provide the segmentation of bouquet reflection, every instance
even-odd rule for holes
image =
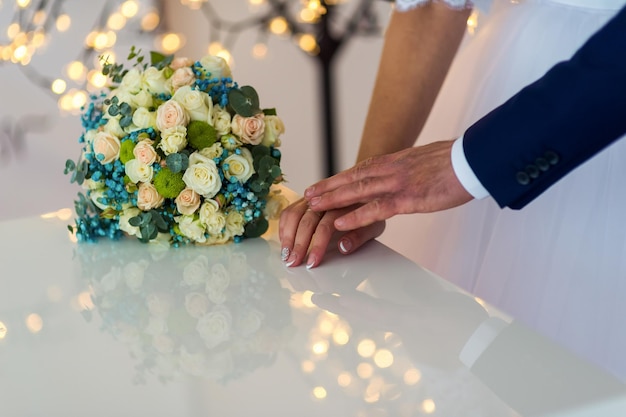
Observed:
[[[172,248],[155,245],[140,245],[133,241],[109,242],[77,246],[81,269],[80,275],[89,285],[95,312],[101,317],[103,331],[107,332],[126,345],[137,362],[136,383],[145,382],[147,375],[153,375],[164,382],[181,375],[201,377],[224,383],[272,363],[277,353],[286,343],[293,333],[289,303],[290,292],[282,286],[272,269],[269,244],[263,238],[241,244],[204,248],[198,247]],[[93,315],[90,311],[86,316],[91,321]]]

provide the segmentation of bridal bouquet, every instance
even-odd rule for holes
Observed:
[[[117,238],[124,234],[137,237],[141,241],[166,240],[174,246],[190,243],[207,245],[224,243],[259,236],[267,230],[269,218],[277,214],[282,202],[271,186],[283,180],[278,149],[284,126],[274,109],[261,109],[256,91],[250,86],[239,87],[232,79],[230,69],[222,57],[208,56],[196,61],[151,52],[149,65],[141,52],[132,48],[128,58],[130,69],[121,64],[105,63],[102,71],[110,80],[109,91],[93,95],[82,117],[84,132],[81,136],[82,152],[77,161],[66,161],[65,173],[86,190],[75,203],[77,217],[75,225],[70,227],[80,241],[92,241],[99,237]]]

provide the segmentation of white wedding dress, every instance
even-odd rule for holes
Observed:
[[[400,216],[389,221],[386,232],[380,240],[418,263],[554,338],[626,380],[626,142],[622,139],[577,169],[520,211],[499,208],[492,199],[474,201],[464,206],[437,214]],[[569,58],[583,42],[626,4],[626,0],[494,0],[487,13],[479,12],[477,32],[466,37],[418,143],[457,138],[475,121],[528,84],[540,77],[556,62]],[[398,9],[405,3],[420,3],[416,0],[398,0]]]

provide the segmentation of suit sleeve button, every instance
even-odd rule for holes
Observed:
[[[546,151],[544,154],[545,159],[547,160],[550,165],[555,165],[559,162],[560,158],[559,157],[555,152],[551,151]]]
[[[549,163],[546,159],[542,157],[538,157],[535,161],[535,165],[542,171],[546,171],[550,168],[550,164]]]
[[[523,171],[519,171],[518,173],[517,171],[516,178],[517,182],[522,185],[526,185],[530,183],[530,179],[529,175],[525,172]]]
[[[533,179],[536,179],[540,174],[539,168],[536,167],[538,166],[532,165],[528,165],[525,170],[528,175]]]

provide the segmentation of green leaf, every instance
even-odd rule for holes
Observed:
[[[269,224],[266,219],[261,217],[256,219],[245,226],[244,236],[251,238],[259,237],[268,230]]]
[[[168,225],[160,213],[155,210],[151,210],[152,217],[157,228],[159,232],[165,232],[169,231]]]
[[[124,102],[120,104],[119,109],[121,114],[126,116],[131,115],[132,111],[132,110],[131,106],[127,103]]]
[[[274,108],[269,108],[267,109],[263,109],[264,116],[265,115],[269,115],[276,116],[277,114],[276,109]]]
[[[174,55],[165,55],[155,51],[151,51],[150,53],[151,59],[151,64],[159,69],[162,69],[169,65],[172,61],[174,57]]]
[[[114,103],[115,104],[111,104],[111,105],[108,109],[109,116],[110,115],[114,117],[120,114],[120,109],[118,105]],[[114,98],[116,98],[115,96]]]
[[[134,216],[129,219],[129,224],[134,227],[138,227],[142,225],[143,222],[141,216]]]
[[[261,112],[259,105],[259,99],[257,94],[253,87],[249,86],[244,86],[239,89],[231,89],[228,96],[229,103],[235,112],[241,116],[246,117],[251,117]]]
[[[270,173],[270,174],[274,180],[275,179],[278,178],[282,173],[282,172],[281,168],[277,165],[275,165],[271,168]]]
[[[132,123],[132,116],[128,115],[122,117],[119,122],[120,126],[120,127],[124,128],[129,127]]]
[[[66,162],[64,173],[65,174],[67,175],[70,171],[72,171],[76,169],[76,165],[73,160],[68,159]]]
[[[175,153],[167,156],[166,161],[167,167],[174,173],[182,172],[186,170],[189,164],[189,159],[187,155],[179,153]]]

